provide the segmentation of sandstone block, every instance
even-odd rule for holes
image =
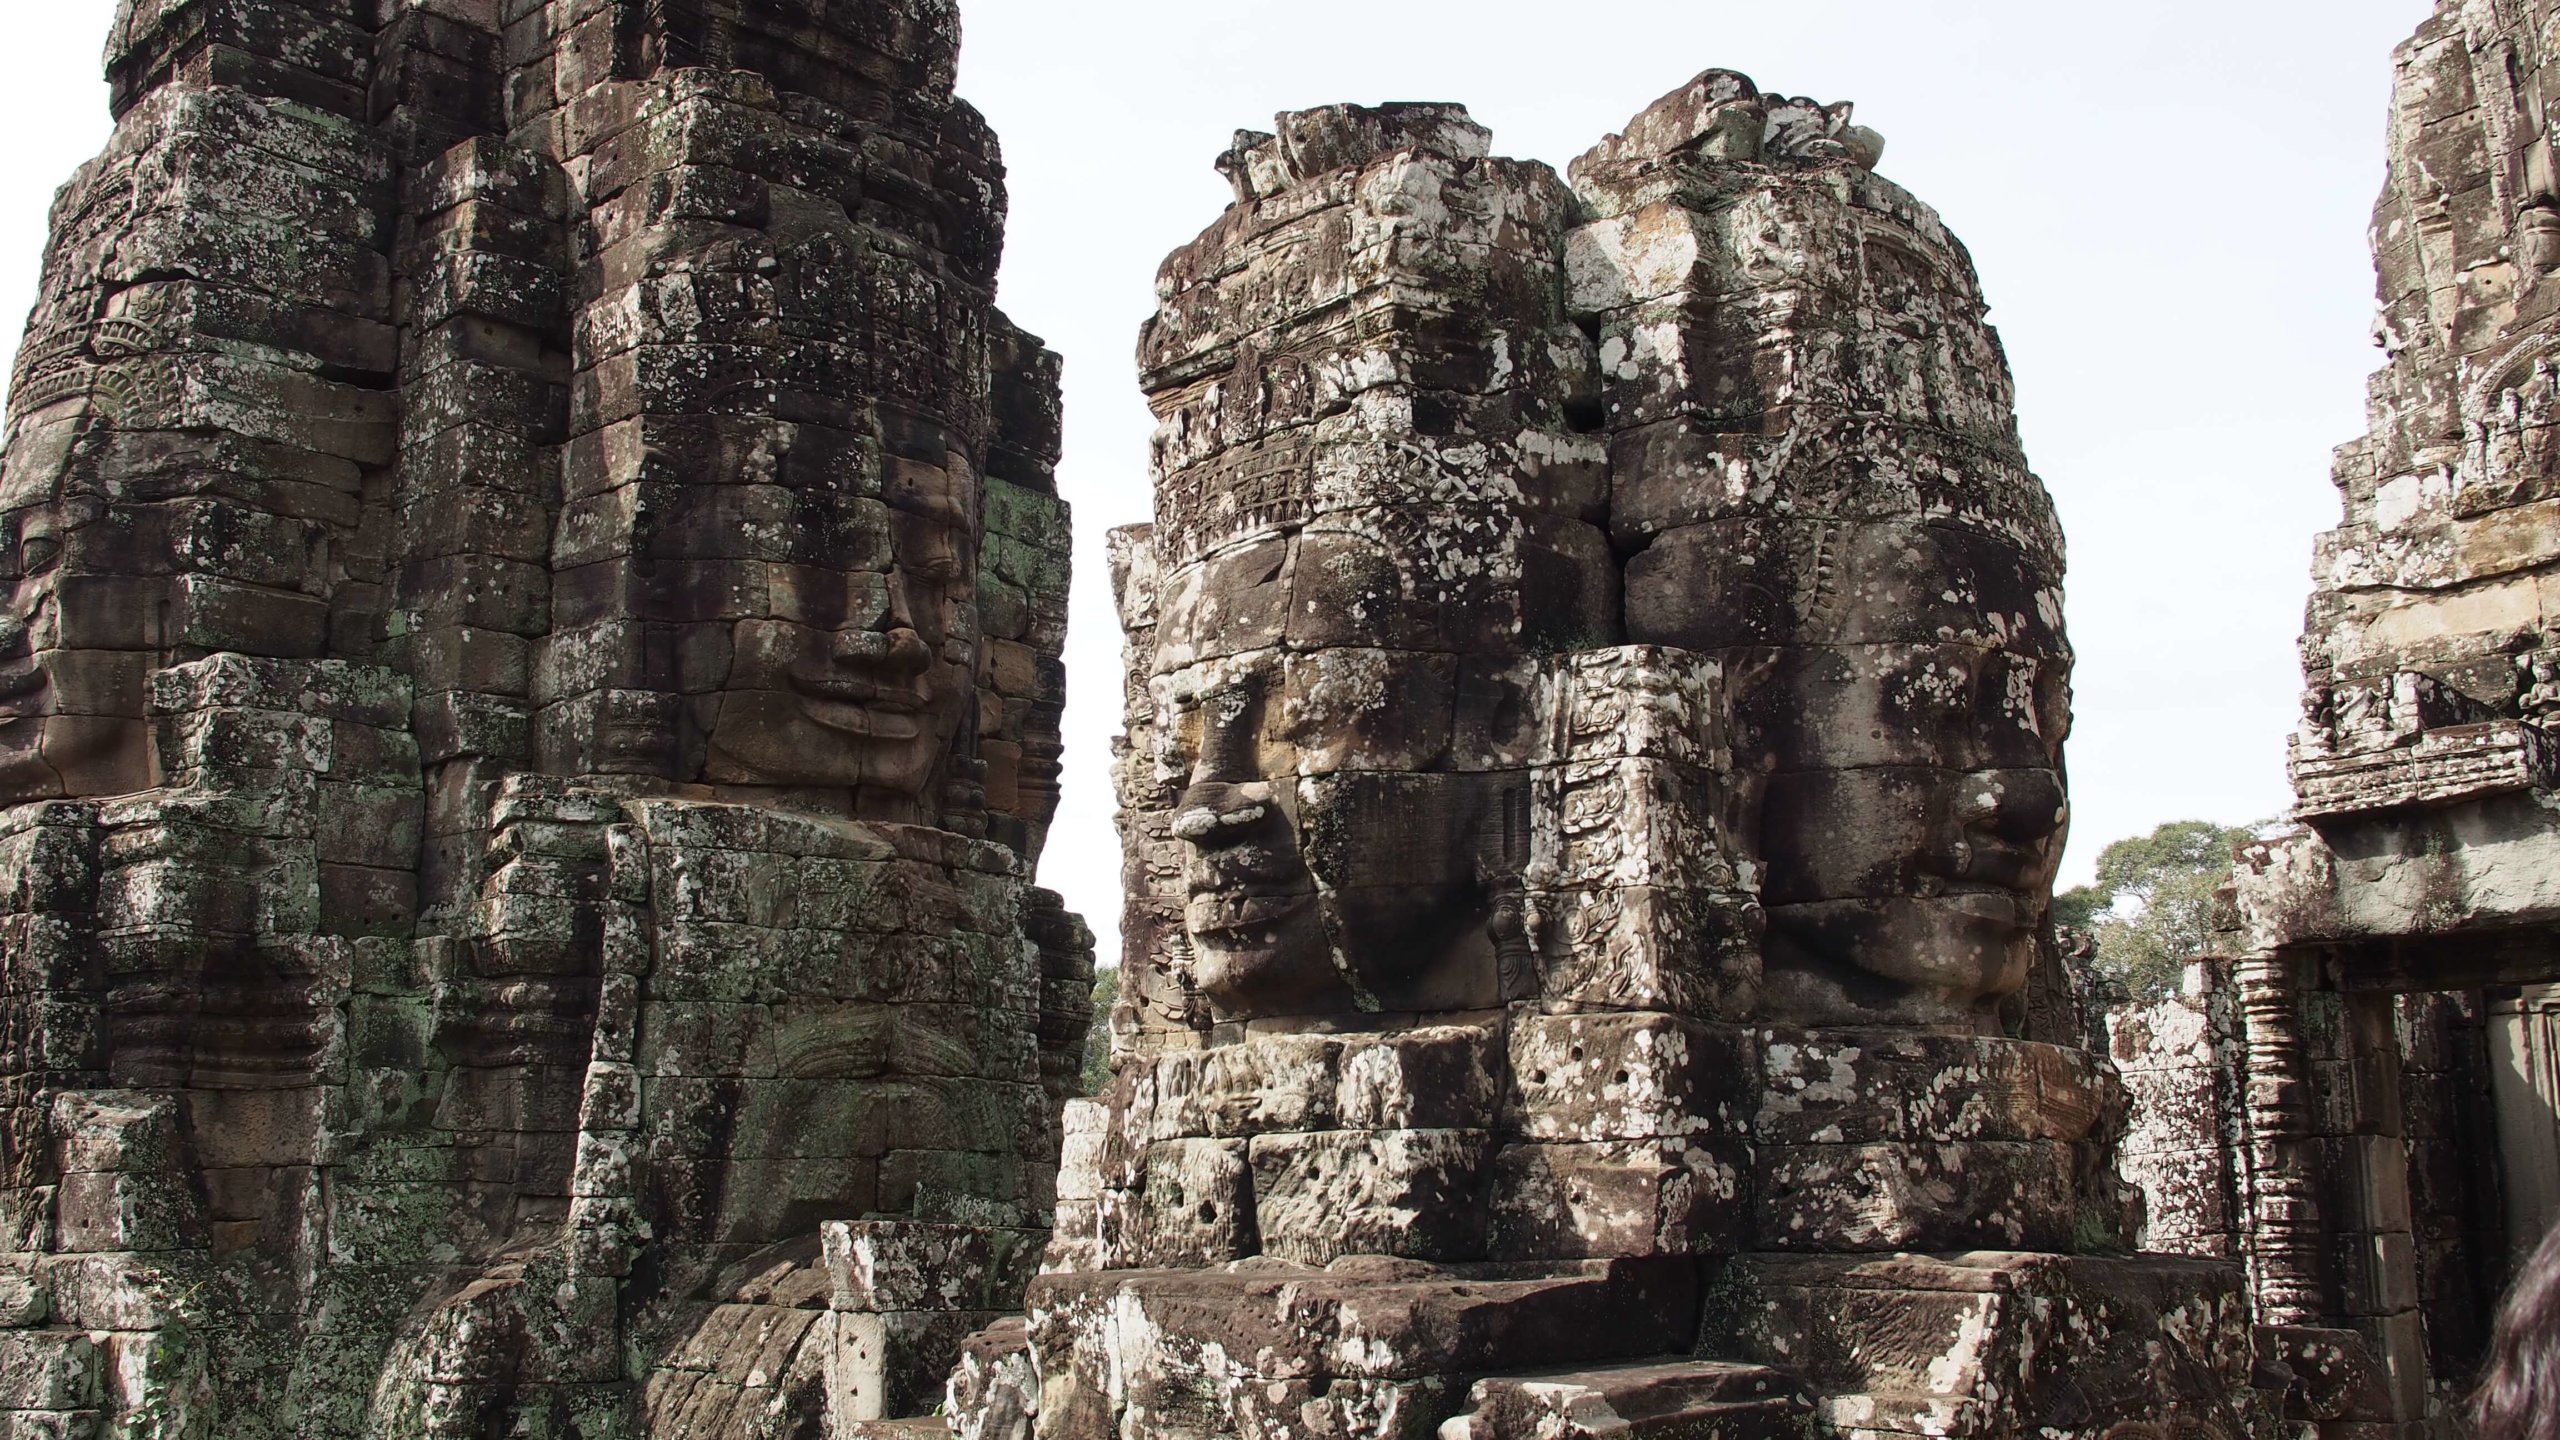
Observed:
[[[1102,1220],[1106,1263],[1118,1267],[1172,1267],[1220,1264],[1255,1252],[1257,1235],[1252,1174],[1245,1140],[1175,1140],[1146,1146],[1139,1191],[1109,1190],[1103,1197]]]
[[[1502,1109],[1505,1132],[1540,1141],[1583,1142],[1740,1134],[1746,1124],[1747,1103],[1738,1093],[1759,1070],[1755,1043],[1747,1032],[1663,1014],[1588,1014],[1516,1017],[1510,1028],[1509,1086]]]
[[[75,1332],[14,1330],[0,1333],[0,1410],[81,1410],[97,1404],[104,1380],[102,1359],[92,1338]]]
[[[2157,1414],[2163,1394],[2179,1394],[2193,1412],[2225,1425],[2240,1423],[2252,1348],[2238,1339],[2246,1323],[2234,1270],[2214,1262],[2158,1256],[2113,1259],[2002,1255],[1829,1257],[1754,1255],[1738,1263],[1734,1303],[1711,1306],[1705,1330],[1710,1342],[1766,1364],[1786,1355],[1788,1369],[1816,1393],[1816,1414],[1830,1421],[1910,1427],[1950,1406],[1987,1405],[1999,1412],[2086,1426]],[[1956,1337],[1997,1325],[2019,1343],[1965,1348]],[[2041,1338],[2068,1332],[2072,1341],[2050,1345]]]
[[[2079,1226],[2078,1155],[2072,1145],[2053,1141],[1964,1141],[1951,1143],[1893,1142],[1763,1146],[1755,1153],[1753,1193],[1759,1243],[1773,1248],[1858,1252],[1862,1251],[1994,1249],[2069,1251]]]
[[[1754,1130],[1766,1143],[1808,1145],[1889,1141],[1948,1142],[2077,1141],[2086,1139],[2120,1101],[2117,1082],[2087,1052],[2001,1038],[1945,1037],[1899,1032],[1771,1032],[1766,1040],[1763,1091]]]
[[[1303,1264],[1323,1264],[1343,1255],[1372,1254],[1433,1261],[1475,1260],[1484,1252],[1482,1198],[1489,1139],[1483,1131],[1405,1129],[1346,1130],[1256,1136],[1250,1147],[1254,1212],[1262,1253]]]
[[[1743,1244],[1750,1227],[1749,1187],[1752,1181],[1750,1155],[1737,1142],[1676,1137],[1670,1140],[1507,1144],[1495,1153],[1488,1185],[1492,1215],[1491,1255],[1498,1259],[1727,1253]]]
[[[1491,1377],[1475,1382],[1467,1396],[1467,1410],[1439,1430],[1440,1440],[1487,1440],[1516,1435],[1552,1436],[1559,1440],[1604,1436],[1673,1437],[1706,1434],[1756,1440],[1793,1434],[1803,1425],[1808,1406],[1789,1379],[1765,1368],[1710,1360]]]

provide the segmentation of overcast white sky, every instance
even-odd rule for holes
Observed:
[[[1215,219],[1228,194],[1209,164],[1236,127],[1266,128],[1273,111],[1338,101],[1463,100],[1509,154],[1562,164],[1702,68],[1738,68],[1772,90],[1859,102],[1859,118],[1890,140],[1882,171],[1937,207],[1973,250],[2017,374],[2028,454],[2055,494],[2073,546],[2069,620],[2081,657],[2071,762],[2076,819],[2065,883],[2085,879],[2104,843],[2173,818],[2249,821],[2287,803],[2282,751],[2299,687],[2294,655],[2313,533],[2336,521],[2327,454],[2361,430],[2373,289],[2364,227],[2381,180],[2391,50],[2431,9],[2426,0],[1547,0],[964,0],[969,36],[961,86],[1005,138],[1015,199],[1003,305],[1067,356],[1069,431],[1060,488],[1076,505],[1080,539],[1066,806],[1043,871],[1116,950],[1117,863],[1105,764],[1117,713],[1117,638],[1100,550],[1105,528],[1147,517],[1146,417],[1130,361],[1159,258]],[[97,59],[113,0],[13,0],[0,73],[0,321],[11,349],[34,289],[48,196],[108,131]]]

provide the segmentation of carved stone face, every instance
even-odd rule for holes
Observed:
[[[1498,701],[1467,706],[1459,697],[1461,656],[1381,646],[1361,628],[1407,625],[1406,612],[1433,599],[1406,593],[1401,604],[1309,606],[1331,583],[1310,573],[1315,537],[1288,536],[1240,548],[1189,567],[1167,586],[1160,624],[1158,699],[1171,716],[1169,766],[1184,779],[1169,826],[1181,853],[1193,980],[1219,1014],[1232,1017],[1475,1008],[1500,1004],[1500,984],[1486,927],[1491,902],[1482,876],[1504,862],[1487,821],[1500,813],[1501,777],[1455,767],[1454,742],[1474,708],[1479,733]],[[1311,612],[1321,614],[1328,643],[1304,649],[1272,643]]]
[[[1768,776],[1760,826],[1769,928],[1767,1001],[1773,1013],[1814,1023],[1975,1024],[2025,983],[2068,821],[2060,750],[2069,726],[2070,653],[2061,631],[2057,568],[1983,532],[1909,522],[1850,524],[1758,517],[1671,531],[1629,564],[1629,624],[1634,637],[1737,657],[1740,762]]]
[[[59,796],[121,793],[148,785],[147,756],[140,732],[143,689],[152,657],[138,648],[105,648],[103,632],[121,627],[138,647],[151,617],[94,613],[65,617],[65,600],[92,613],[121,599],[136,603],[148,581],[131,582],[121,598],[102,588],[65,596],[64,573],[81,561],[74,548],[101,539],[88,524],[104,507],[72,482],[74,450],[83,426],[66,406],[60,413],[40,413],[21,424],[0,475],[0,805]]]
[[[1275,676],[1246,674],[1196,707],[1197,754],[1171,826],[1185,850],[1185,926],[1193,948],[1195,982],[1222,1013],[1239,1016],[1321,1013],[1375,1008],[1440,1010],[1499,1004],[1485,927],[1488,900],[1478,878],[1481,827],[1493,788],[1490,777],[1401,771],[1295,775],[1295,763],[1325,739],[1292,740],[1287,700],[1272,704]],[[1429,682],[1391,671],[1381,678],[1398,691]],[[1320,677],[1298,694],[1316,708],[1327,702]]]
[[[44,733],[55,699],[48,663],[53,626],[54,572],[58,557],[60,449],[68,442],[68,425],[59,427],[61,444],[47,444],[57,437],[40,432],[29,434],[0,472],[0,560],[8,587],[4,616],[0,614],[0,803],[15,803],[61,793],[58,776],[42,757]]]
[[[1962,645],[1872,644],[1784,651],[1751,702],[1782,743],[1763,809],[1768,913],[1777,942],[1908,989],[1907,997],[1846,987],[1857,1005],[1891,1015],[1973,1011],[2023,985],[2050,894],[2067,815],[2057,748],[2068,719],[2066,683],[2050,662]]]
[[[1186,975],[1220,1020],[1464,1011],[1503,1003],[1501,949],[1525,950],[1516,886],[1527,862],[1528,761],[1489,737],[1532,730],[1521,676],[1535,657],[1622,644],[1617,566],[1604,524],[1606,447],[1573,433],[1591,396],[1588,337],[1563,314],[1552,261],[1572,202],[1548,170],[1489,159],[1489,134],[1454,106],[1329,107],[1281,117],[1277,135],[1243,134],[1224,165],[1243,206],[1164,266],[1161,309],[1140,336],[1141,379],[1155,415],[1152,633],[1136,638],[1150,660],[1157,769],[1131,804],[1150,839],[1147,879],[1180,869]],[[1433,232],[1426,250],[1371,259],[1349,236]],[[1173,896],[1150,890],[1141,924],[1164,925]]]
[[[2047,909],[2069,814],[2060,751],[2069,726],[2069,655],[2051,621],[2059,602],[2016,553],[1998,544],[1919,526],[1868,526],[1845,538],[1839,558],[1846,585],[1826,603],[1835,627],[1811,627],[1799,637],[1834,641],[1776,648],[1743,704],[1770,771],[1762,825],[1771,944],[1772,1006],[1818,1020],[1882,1019],[1934,1024],[1979,1015],[2024,985]]]
[[[883,571],[831,568],[822,562],[791,567],[772,591],[770,616],[738,622],[729,682],[712,735],[707,771],[715,783],[852,788],[928,803],[938,767],[951,746],[974,683],[978,639],[974,597],[976,488],[964,462],[955,457],[948,467],[901,466],[888,491],[891,562]]]

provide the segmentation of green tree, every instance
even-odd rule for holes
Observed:
[[[2203,953],[2208,943],[2214,892],[2229,880],[2234,848],[2254,840],[2264,825],[2232,827],[2197,819],[2165,823],[2148,834],[2115,841],[2100,852],[2095,883],[2057,894],[2054,905],[2055,924],[2090,936],[2098,972],[2141,1000],[2157,999],[2177,992],[2185,964]]]
[[[1098,1095],[1109,1083],[1110,1014],[1118,995],[1120,972],[1115,966],[1098,970],[1093,990],[1094,1012],[1086,1043],[1082,1079],[1083,1093],[1088,1096]]]

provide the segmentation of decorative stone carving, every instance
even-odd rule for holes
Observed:
[[[2226,1258],[2238,1255],[2247,1224],[2231,1163],[2233,1150],[2247,1141],[2242,1092],[2234,1063],[2242,1022],[2235,996],[2205,962],[2190,965],[2182,993],[2142,1003],[2119,1004],[2107,1017],[2113,1060],[2129,1091],[2130,1115],[2120,1158],[2124,1175],[2144,1193],[2144,1250]]]
[[[2548,942],[2560,917],[2560,829],[2554,826],[2552,618],[2544,596],[2560,559],[2560,455],[2553,450],[2554,173],[2547,124],[2553,6],[2536,1],[2495,7],[2441,4],[2398,51],[2387,177],[2373,227],[2384,366],[2370,382],[2370,431],[2336,453],[2342,523],[2317,541],[2301,651],[2306,693],[2291,755],[2297,828],[2241,852],[2216,1002],[2244,1018],[2227,1083],[2246,1100],[2221,1187],[2246,1199],[2239,1236],[2274,1353],[2294,1369],[2288,1414],[2329,1434],[2411,1433],[2443,1422],[2484,1353],[2480,1317],[2511,1276],[2508,1249],[2560,1216],[2540,1172],[2550,1103],[2530,1090],[2499,1092],[2499,1077],[2544,1073],[2547,1047],[2508,997],[2560,979]],[[2496,1133],[2519,1115],[2523,1139]]]
[[[2124,1110],[2046,935],[2069,704],[2058,527],[2018,450],[2006,371],[1965,256],[1926,208],[1871,172],[1882,142],[1848,115],[1711,71],[1557,176],[1492,154],[1487,134],[1454,105],[1339,106],[1286,114],[1221,157],[1236,203],[1164,266],[1139,365],[1154,413],[1155,522],[1114,534],[1114,577],[1129,647],[1119,782],[1129,904],[1110,1093],[1075,1118],[1056,1240],[1021,1323],[981,1333],[950,1391],[958,1434],[1467,1437],[1833,1431],[2104,1436],[2126,1421],[2245,1428],[2251,1351],[2236,1266],[2117,1258],[2133,1219],[2111,1155]],[[1904,1251],[2042,1252],[1898,1263]],[[1730,1297],[1785,1293],[1787,1322]],[[1895,1316],[1906,1301],[1947,1322],[1914,1332]]]
[[[1011,1306],[1048,1243],[1058,1135],[1089,1018],[1090,936],[1030,878],[1056,804],[1068,543],[1058,459],[1057,360],[992,307],[1005,197],[994,137],[951,92],[957,16],[937,1],[479,4],[125,3],[108,48],[117,133],[62,196],[0,465],[0,1288],[0,1432],[151,1436],[827,1435],[929,1408],[962,1338]]]
[[[1768,1008],[1807,1022],[1986,1027],[2001,1001],[2025,989],[2066,819],[2058,756],[2069,725],[2069,649],[2061,631],[2059,527],[2018,449],[2006,371],[1968,263],[1931,214],[1860,167],[1802,170],[1775,163],[1741,195],[1684,198],[1672,177],[1692,151],[1639,149],[1622,136],[1575,163],[1576,190],[1594,217],[1568,240],[1569,304],[1599,333],[1613,483],[1609,526],[1622,551],[1629,638],[1747,660],[1754,682],[1738,691],[1735,744],[1766,782],[1758,837],[1770,923]],[[1701,84],[1731,91],[1708,124],[1730,149],[1752,128],[1731,118],[1769,107],[1738,76]],[[1699,103],[1695,89],[1638,120],[1633,137]]]

